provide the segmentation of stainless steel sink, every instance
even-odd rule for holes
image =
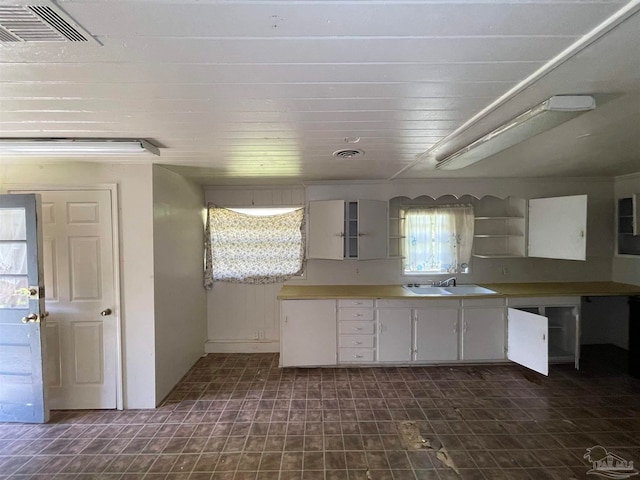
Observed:
[[[459,296],[472,295],[486,295],[497,294],[497,292],[477,285],[462,285],[447,287],[425,286],[412,286],[403,286],[403,288],[417,295],[424,296],[442,296],[455,295]]]

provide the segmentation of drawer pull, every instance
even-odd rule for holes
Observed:
[[[364,356],[355,354],[354,353],[353,358],[361,358]]]
[[[355,345],[360,345],[363,343],[359,341],[352,341],[352,344]]]
[[[361,327],[354,327],[355,332],[356,331],[360,331],[364,329]]]
[[[353,305],[362,305],[362,302],[353,302]]]
[[[362,314],[352,314],[353,317],[362,317]]]

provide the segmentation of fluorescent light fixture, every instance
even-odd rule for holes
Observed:
[[[496,129],[467,146],[437,163],[436,169],[449,170],[460,169],[484,159],[565,122],[587,111],[593,110],[596,106],[594,97],[586,95],[561,95],[554,96]]]
[[[39,156],[71,156],[94,155],[130,155],[147,154],[160,155],[160,149],[145,139],[110,139],[80,138],[75,139],[67,138],[40,138],[32,139],[10,138],[0,138],[0,155]]]

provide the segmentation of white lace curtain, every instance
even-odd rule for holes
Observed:
[[[207,219],[205,285],[208,289],[212,288],[214,280],[239,283],[260,284],[282,282],[302,272],[304,259],[304,209],[300,208],[291,212],[276,215],[258,216],[239,213],[228,209],[209,206]]]
[[[444,272],[455,273],[460,272],[462,267],[466,266],[470,260],[474,231],[474,217],[472,205],[446,205],[433,207],[407,207],[404,211],[404,241],[403,245],[404,267],[405,273],[431,273]]]

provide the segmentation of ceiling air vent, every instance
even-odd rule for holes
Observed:
[[[94,41],[92,37],[61,10],[51,5],[44,5],[45,1],[38,5],[0,5],[0,42],[81,42]]]
[[[362,150],[354,149],[343,149],[333,152],[333,156],[343,159],[349,159],[361,156],[362,156],[366,153]]]

